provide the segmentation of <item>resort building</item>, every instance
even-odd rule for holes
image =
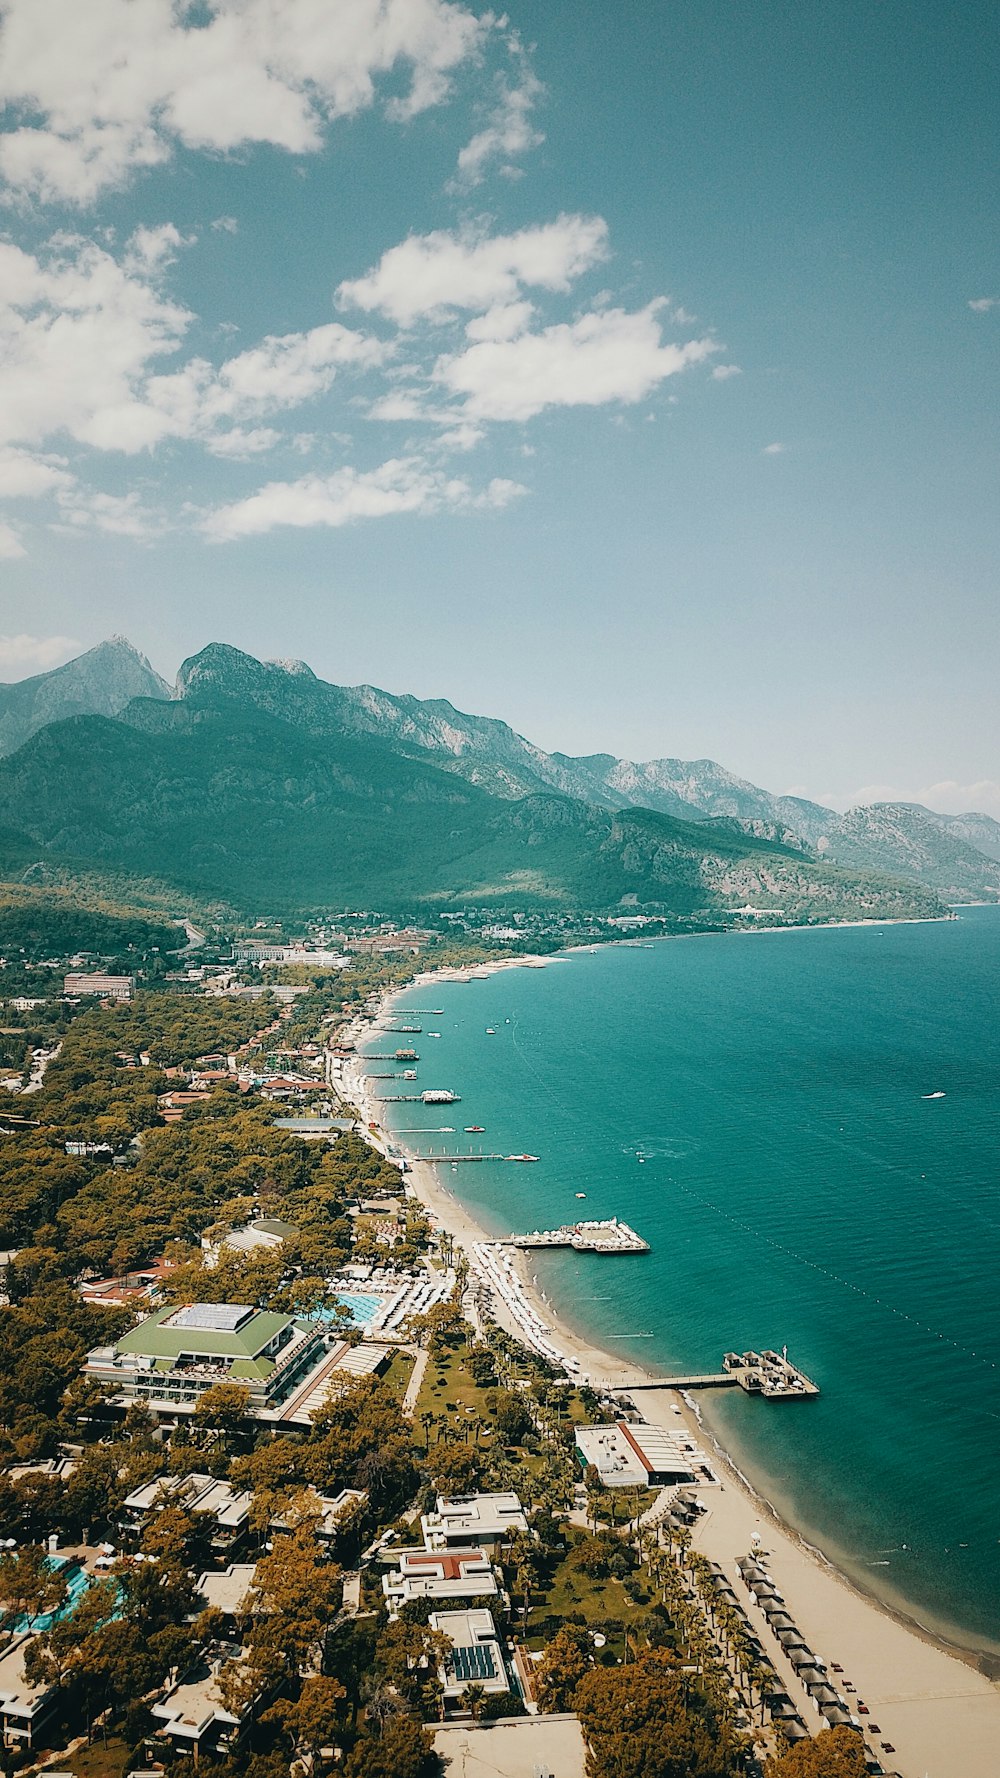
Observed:
[[[241,1543],[248,1534],[252,1494],[247,1491],[236,1491],[226,1482],[202,1473],[192,1473],[186,1476],[164,1474],[154,1477],[131,1492],[123,1501],[119,1525],[124,1534],[139,1537],[151,1519],[166,1508],[179,1508],[197,1517],[206,1517],[212,1522],[211,1545],[218,1552],[228,1552]]]
[[[237,1715],[224,1708],[219,1695],[219,1676],[227,1661],[220,1658],[202,1661],[168,1691],[161,1701],[152,1705],[151,1715],[159,1723],[154,1740],[169,1741],[175,1753],[192,1755],[196,1761],[201,1753],[229,1754],[239,1745],[248,1729],[254,1713],[254,1704],[246,1704]]]
[[[0,1721],[2,1725],[4,1747],[32,1749],[42,1739],[58,1697],[58,1686],[54,1684],[33,1685],[26,1680],[24,1670],[24,1654],[33,1637],[26,1632],[12,1638],[0,1653]]]
[[[71,973],[64,975],[64,997],[79,997],[94,996],[122,1001],[129,1001],[135,988],[135,977],[108,974],[101,972],[88,973]]]
[[[234,1621],[259,1608],[257,1590],[254,1586],[255,1563],[243,1564],[232,1564],[222,1571],[210,1570],[202,1573],[197,1580],[197,1590],[205,1608],[219,1611],[226,1620]]]
[[[666,1430],[641,1421],[632,1423],[623,1419],[609,1425],[578,1427],[575,1433],[577,1455],[582,1467],[594,1466],[604,1487],[651,1486],[690,1482],[696,1479],[692,1453],[684,1448],[679,1438]]]
[[[309,1523],[319,1541],[328,1543],[333,1541],[342,1527],[345,1518],[364,1505],[368,1498],[366,1490],[344,1489],[335,1497],[321,1495],[312,1488],[304,1490],[284,1512],[269,1519],[269,1529],[272,1534],[288,1533],[303,1523]]]
[[[279,1418],[281,1406],[310,1376],[325,1366],[328,1358],[324,1326],[279,1313],[236,1304],[198,1303],[167,1307],[149,1316],[112,1345],[89,1352],[84,1374],[112,1391],[111,1399],[122,1407],[137,1399],[162,1416],[190,1414],[205,1391],[225,1381],[247,1385],[249,1392],[248,1413],[255,1418]]]
[[[483,1608],[430,1614],[429,1628],[446,1636],[452,1645],[451,1652],[438,1668],[446,1710],[468,1713],[466,1690],[471,1685],[485,1695],[508,1694],[510,1690],[500,1639],[491,1613]]]
[[[403,1603],[411,1599],[426,1598],[445,1601],[454,1599],[496,1596],[500,1590],[490,1558],[481,1548],[434,1552],[421,1547],[392,1552],[399,1565],[383,1577],[383,1590],[390,1605]]]
[[[518,1496],[513,1491],[449,1498],[437,1497],[437,1511],[421,1516],[421,1526],[427,1550],[448,1549],[476,1546],[491,1550],[518,1532],[527,1533],[528,1524]]]

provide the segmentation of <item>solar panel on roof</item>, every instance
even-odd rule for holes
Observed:
[[[232,1304],[196,1303],[181,1307],[170,1319],[170,1324],[174,1327],[224,1332],[235,1332],[254,1312],[253,1307]]]
[[[492,1650],[489,1646],[476,1645],[470,1646],[456,1647],[453,1652],[453,1662],[456,1678],[463,1683],[473,1681],[483,1681],[497,1677],[496,1668]]]

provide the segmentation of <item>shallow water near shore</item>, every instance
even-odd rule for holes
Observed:
[[[417,1091],[440,1085],[463,1095],[456,1107],[385,1106],[388,1123],[412,1149],[538,1154],[539,1163],[443,1166],[441,1181],[497,1234],[619,1214],[651,1242],[650,1255],[612,1259],[568,1253],[533,1254],[534,1271],[556,1310],[599,1345],[654,1372],[718,1370],[724,1350],[782,1345],[823,1390],[818,1401],[765,1404],[731,1388],[699,1398],[706,1419],[760,1491],[860,1583],[940,1632],[978,1648],[1000,1649],[1000,1526],[996,1509],[1000,1451],[1000,1164],[997,1141],[1000,1100],[1000,909],[970,908],[955,922],[692,938],[566,954],[546,966],[407,990],[394,1007],[443,1007],[440,1019],[421,1018]]]

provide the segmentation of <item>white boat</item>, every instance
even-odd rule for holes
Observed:
[[[946,1092],[939,1090],[926,1095],[922,1095],[922,1099],[926,1101],[942,1099],[946,1096]]]

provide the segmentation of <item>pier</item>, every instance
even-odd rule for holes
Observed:
[[[780,1354],[770,1349],[725,1354],[721,1372],[655,1378],[634,1382],[609,1392],[618,1395],[630,1395],[637,1391],[662,1388],[689,1389],[740,1386],[749,1394],[760,1395],[770,1400],[811,1398],[820,1395],[819,1387],[788,1359],[786,1347]]]
[[[554,1229],[517,1236],[512,1235],[508,1244],[521,1249],[567,1247],[580,1251],[608,1254],[645,1253],[650,1251],[649,1244],[628,1225],[616,1217],[601,1221],[583,1221]]]
[[[391,1054],[383,1054],[369,1053],[365,1059],[370,1061],[387,1062],[414,1062],[420,1060],[417,1051],[407,1048],[398,1050]]]
[[[419,1094],[383,1095],[377,1099],[375,1103],[423,1103],[428,1105],[441,1104],[451,1104],[460,1102],[460,1096],[449,1091],[430,1090]]]

